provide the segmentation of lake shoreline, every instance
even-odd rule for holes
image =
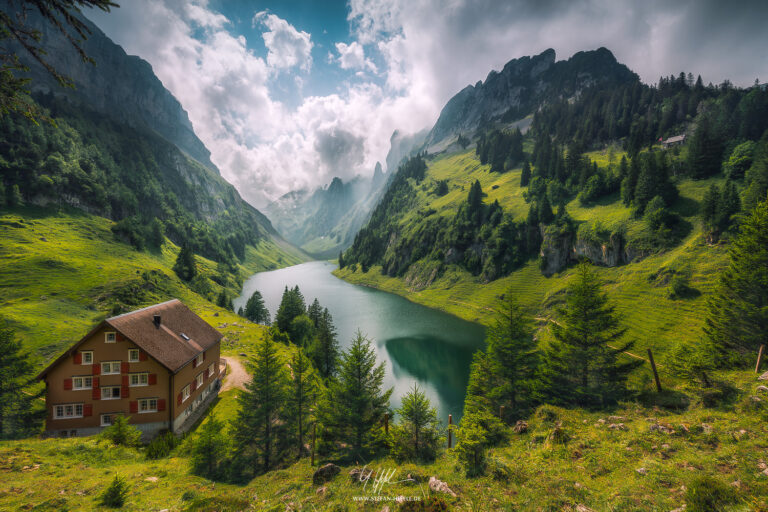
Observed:
[[[273,318],[280,303],[285,288],[299,287],[307,306],[316,298],[332,315],[341,349],[346,349],[358,328],[372,340],[379,361],[385,364],[385,387],[393,387],[392,408],[399,407],[400,398],[416,383],[424,389],[442,416],[453,414],[454,420],[460,419],[473,353],[485,347],[485,326],[419,303],[395,293],[369,286],[351,283],[335,275],[336,264],[325,261],[314,261],[279,269],[255,273],[244,282],[241,295],[233,301],[235,308],[241,307],[256,289],[261,293],[266,306]]]

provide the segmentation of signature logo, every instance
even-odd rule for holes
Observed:
[[[406,479],[398,481],[392,481],[396,473],[396,468],[384,469],[376,471],[366,464],[357,475],[358,482],[363,483],[363,490],[366,491],[369,484],[371,484],[371,488],[370,492],[375,495],[380,495],[383,488],[388,485],[394,485],[400,483],[414,481],[410,479]]]

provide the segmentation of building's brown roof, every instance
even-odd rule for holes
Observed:
[[[106,319],[98,325],[78,342],[38,375],[40,379],[64,358],[72,354],[75,348],[90,337],[94,332],[106,324],[112,327],[173,373],[179,370],[193,359],[201,352],[207,350],[220,342],[223,335],[211,326],[176,298],[169,301]],[[154,325],[154,315],[159,315],[161,320],[159,328]],[[185,339],[182,334],[189,338]]]

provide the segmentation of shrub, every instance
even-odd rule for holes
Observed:
[[[116,416],[113,424],[101,433],[101,437],[110,441],[114,444],[131,447],[139,446],[141,435],[139,430],[128,423],[129,418],[121,415]]]
[[[160,459],[168,456],[179,443],[179,439],[171,432],[167,432],[152,440],[146,447],[146,457],[149,459]]]
[[[110,484],[101,496],[100,501],[102,505],[113,508],[120,508],[124,505],[128,492],[128,487],[124,479],[118,475],[116,475]]]
[[[512,472],[508,465],[503,461],[496,457],[491,457],[488,462],[488,466],[490,469],[490,473],[494,480],[502,482],[508,482],[512,476]]]
[[[736,496],[733,490],[718,479],[708,476],[699,476],[692,481],[688,487],[685,496],[686,508],[686,512],[716,512],[724,509],[726,505],[733,504],[736,500]]]
[[[399,509],[402,512],[441,512],[450,510],[446,501],[442,498],[431,496],[426,499],[418,501],[407,501],[402,504]]]

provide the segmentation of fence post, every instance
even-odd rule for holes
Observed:
[[[662,389],[660,381],[655,363],[650,347],[647,351],[649,357],[649,361],[653,372],[657,389],[658,392],[662,392]]]
[[[315,462],[315,453],[316,431],[316,423],[313,423],[312,439],[311,456],[311,466],[314,466]]]
[[[758,373],[762,358],[765,346],[764,344],[761,344],[759,348],[757,360],[755,369],[755,373]]]
[[[448,419],[448,432],[447,436],[448,446],[449,450],[452,446],[452,424],[453,426],[452,418],[452,414],[449,414]]]

